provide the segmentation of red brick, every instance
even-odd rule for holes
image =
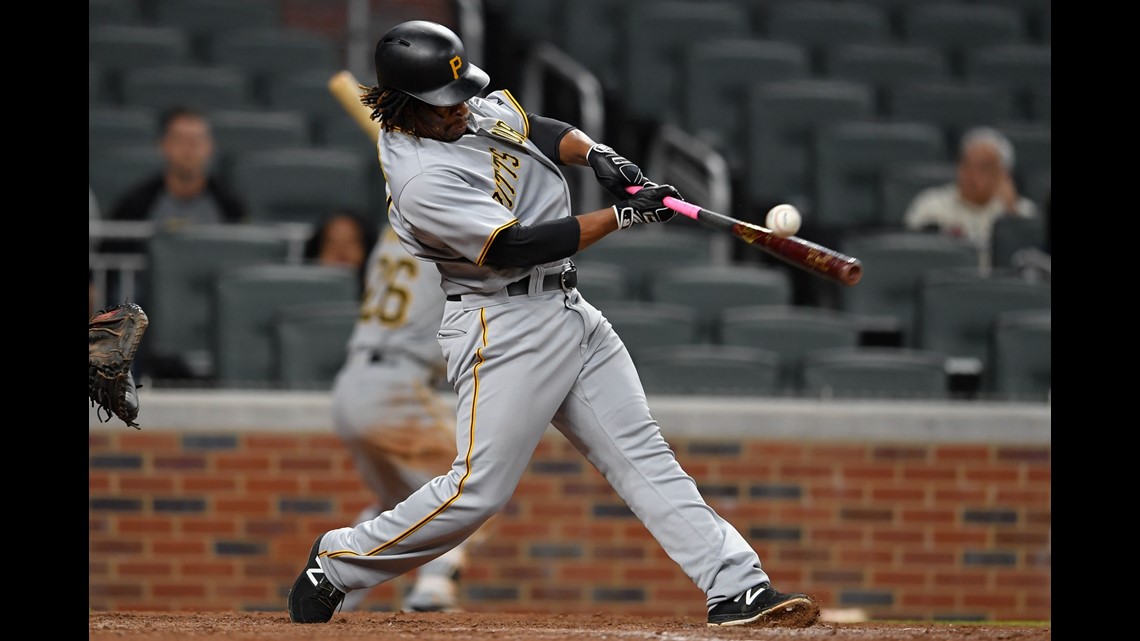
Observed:
[[[718,476],[727,480],[740,481],[760,481],[772,478],[773,466],[747,461],[736,461],[726,460],[720,461],[716,468]]]
[[[913,572],[886,570],[877,570],[872,573],[871,581],[871,585],[877,587],[888,587],[893,586],[906,587],[921,586],[927,584],[927,577],[925,573],[921,572]]]
[[[547,586],[536,586],[529,591],[531,598],[538,600],[561,602],[565,601],[572,602],[580,600],[585,590],[581,587],[559,586]]]
[[[96,540],[93,538],[89,540],[89,548],[92,553],[99,554],[125,554],[136,555],[142,552],[143,546],[142,542],[137,540],[121,540],[117,539],[105,540]]]
[[[798,443],[761,441],[751,441],[746,444],[746,455],[753,460],[764,461],[785,461],[803,459],[806,450],[804,446]]]
[[[667,581],[676,579],[679,571],[677,568],[671,568],[662,566],[656,567],[634,567],[628,568],[620,573],[620,580],[638,582],[643,581],[647,582],[652,581]]]
[[[199,583],[193,584],[156,584],[152,590],[155,597],[201,597],[205,596],[205,586]]]
[[[981,546],[987,543],[989,535],[989,528],[980,531],[976,530],[936,530],[933,534],[933,543],[943,545],[970,545]]]
[[[766,522],[772,518],[773,508],[769,502],[726,503],[709,500],[710,505],[724,518],[736,524],[747,521],[760,522]]]
[[[985,462],[990,460],[991,456],[991,448],[984,446],[962,445],[943,445],[935,448],[935,460],[960,461]]]
[[[938,586],[947,587],[953,586],[970,587],[977,591],[981,592],[986,584],[986,574],[979,572],[970,572],[959,571],[952,573],[936,573],[933,577],[933,584]]]
[[[583,519],[591,516],[587,511],[587,506],[582,503],[541,502],[533,506],[531,510],[534,517],[541,519]]]
[[[864,541],[864,529],[860,527],[812,527],[807,534],[806,539],[815,542],[849,542],[858,543]]]
[[[191,562],[183,562],[180,566],[180,571],[184,576],[227,577],[233,577],[237,572],[237,566],[236,562],[230,561],[221,561],[213,562],[200,560],[196,560]]]
[[[107,533],[110,529],[110,524],[109,519],[103,518],[89,517],[89,533]]]
[[[280,470],[293,471],[327,471],[332,469],[332,464],[328,458],[324,457],[306,457],[288,456],[281,459],[279,464]]]
[[[1015,596],[1006,594],[989,594],[967,591],[964,596],[963,601],[963,605],[968,608],[1011,608],[1016,606],[1017,600]]]
[[[875,543],[885,543],[904,544],[911,543],[915,544],[924,542],[925,536],[924,531],[915,529],[892,528],[885,530],[873,530],[871,533],[871,541]]]
[[[328,494],[338,494],[362,491],[364,487],[363,482],[356,476],[350,478],[342,479],[314,478],[307,481],[308,490],[315,493]]]
[[[954,606],[954,596],[949,594],[916,593],[907,591],[902,591],[900,598],[901,605],[908,607],[924,607],[949,608]]]
[[[495,539],[525,539],[539,538],[546,539],[550,537],[552,526],[548,523],[543,523],[531,521],[525,521],[521,522],[503,522],[498,524],[495,529]]]
[[[263,516],[270,514],[273,510],[273,502],[268,498],[219,498],[214,503],[215,512],[220,515]]]
[[[930,566],[943,565],[950,565],[952,566],[956,564],[956,555],[950,552],[903,551],[901,557],[903,565],[926,565]]]
[[[831,558],[831,553],[828,549],[822,548],[784,548],[779,550],[778,558],[783,562],[792,561],[828,562]],[[781,568],[781,577],[785,571],[791,571],[786,568]]]
[[[552,573],[551,565],[546,564],[542,565],[529,565],[525,566],[509,565],[498,568],[497,574],[499,578],[507,580],[521,581],[530,580],[541,580],[548,579]]]
[[[1045,532],[1020,532],[998,531],[995,534],[995,543],[999,545],[1039,545],[1043,546],[1048,544],[1050,539],[1049,533]]]
[[[237,487],[237,480],[231,477],[182,477],[181,482],[183,490],[189,492],[217,492],[236,491]]]
[[[270,457],[263,455],[256,455],[245,453],[237,453],[233,454],[218,454],[215,458],[217,469],[221,471],[262,471],[270,469],[271,465]]]
[[[89,474],[89,492],[104,492],[111,489],[111,475],[105,472],[98,473],[93,473]]]
[[[334,450],[345,451],[345,445],[339,436],[331,434],[316,434],[308,437],[302,441],[302,447],[308,452],[324,450]]]
[[[986,501],[986,493],[984,489],[964,489],[957,488],[953,489],[934,489],[934,500],[938,503],[981,503]]]
[[[110,563],[103,561],[89,561],[89,576],[94,576],[104,578],[110,573]]]
[[[1051,449],[1047,447],[1043,448],[1021,447],[1000,447],[997,451],[997,459],[1000,461],[1014,461],[1021,462],[1032,465],[1048,465],[1051,461]]]
[[[140,598],[143,592],[142,587],[136,583],[131,583],[127,584],[121,583],[99,582],[95,583],[89,583],[89,595],[104,597],[121,597]]]
[[[302,439],[295,436],[289,436],[269,434],[245,434],[242,439],[244,448],[252,450],[269,451],[285,451],[298,449],[302,447]]]
[[[649,542],[654,541],[652,536],[643,524],[638,521],[629,524],[621,528],[622,535],[630,542],[640,541]]]
[[[1047,611],[1051,609],[1051,596],[1028,596],[1026,599],[1026,607],[1035,608]],[[1041,617],[1046,619],[1049,617]]]
[[[944,465],[933,464],[921,466],[903,466],[901,470],[901,478],[909,481],[932,480],[940,480],[949,481],[953,480],[957,477],[958,471],[957,467],[952,465]]]
[[[1049,504],[1051,497],[1051,493],[1047,490],[1026,490],[998,489],[996,493],[995,499],[998,503],[1015,504],[1019,503],[1030,504]]]
[[[205,541],[199,540],[177,541],[179,540],[155,540],[152,544],[153,551],[157,555],[183,556],[202,555],[206,554],[207,550],[207,546]]]
[[[862,499],[864,492],[863,487],[841,486],[826,486],[814,485],[809,488],[807,493],[810,498],[814,500],[828,500],[835,499],[843,502],[858,501]]]
[[[778,478],[789,480],[812,478],[828,478],[832,476],[834,472],[833,468],[828,465],[812,464],[788,464],[779,466]]]
[[[127,433],[120,435],[118,449],[122,451],[130,451],[151,452],[159,450],[181,450],[181,435],[173,433],[139,432],[141,433]]]
[[[872,448],[871,459],[879,461],[919,461],[927,459],[928,451],[926,447],[892,446],[877,446]]]
[[[900,487],[896,486],[886,487],[877,487],[872,489],[871,494],[871,499],[875,501],[900,502],[910,502],[923,501],[925,497],[925,490],[920,487],[914,487],[913,485],[908,487]]]
[[[109,434],[101,433],[89,433],[89,451],[93,452],[97,450],[108,449],[110,448],[112,439]]]
[[[235,521],[214,519],[209,520],[185,519],[181,525],[181,532],[187,534],[228,535],[234,534],[237,530]]]
[[[246,481],[246,488],[248,492],[269,493],[281,493],[294,494],[300,492],[300,483],[298,479],[294,478],[251,478]]]
[[[1001,468],[983,468],[971,467],[963,470],[963,478],[969,481],[976,481],[989,483],[996,482],[1016,482],[1019,477],[1019,471],[1014,468],[1005,467]]]
[[[1027,471],[1027,480],[1034,483],[1047,483],[1051,482],[1051,469],[1032,468]]]
[[[611,582],[616,576],[616,566],[611,563],[586,563],[576,562],[572,565],[567,565],[556,568],[557,581],[583,581],[592,584],[596,582]]]
[[[1000,588],[1040,588],[1046,590],[1051,589],[1051,577],[1049,573],[1045,572],[1011,571],[1004,571],[997,574],[995,578],[995,585]]]
[[[174,491],[174,479],[167,477],[159,477],[147,475],[124,474],[120,474],[118,481],[120,491],[125,492],[151,493],[156,492],[167,493]]]
[[[119,519],[117,528],[120,533],[152,533],[166,534],[173,531],[173,525],[171,520],[167,518],[134,518],[124,517]]]
[[[559,529],[559,533],[568,538],[576,540],[609,540],[614,538],[617,529],[613,524],[592,522],[588,521],[583,522],[560,524]]]
[[[844,479],[850,481],[854,480],[861,481],[886,480],[893,479],[896,474],[896,468],[891,465],[861,465],[859,466],[848,466],[843,468],[842,475]]]
[[[161,577],[171,575],[172,567],[169,562],[159,561],[125,561],[117,564],[118,574],[123,577],[152,577],[157,576]]]
[[[271,598],[271,593],[268,586],[253,584],[242,584],[218,583],[215,589],[218,596],[230,598],[236,598],[254,600],[267,600]]]
[[[678,459],[684,470],[696,480],[700,481],[709,475],[711,467],[709,463],[689,460],[683,461]]]
[[[514,494],[515,498],[531,496],[544,497],[548,498],[557,494],[555,483],[549,480],[532,479],[524,478],[517,486]]]
[[[1043,512],[1031,511],[1026,514],[1025,522],[1031,524],[1051,524],[1051,512]]]
[[[940,510],[918,509],[906,508],[901,511],[901,521],[908,524],[916,523],[946,525],[953,524],[956,518],[955,512],[950,510]]]
[[[833,522],[836,510],[829,508],[794,506],[781,506],[776,509],[777,518],[781,521],[792,524],[809,521]]]
[[[863,460],[867,458],[868,447],[860,445],[813,445],[808,447],[808,458],[817,461],[827,460],[838,462],[845,462]]]

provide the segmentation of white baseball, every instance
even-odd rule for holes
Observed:
[[[790,204],[779,204],[768,211],[765,221],[765,225],[776,235],[782,237],[790,237],[797,233],[801,226],[802,218],[800,213],[797,208]]]

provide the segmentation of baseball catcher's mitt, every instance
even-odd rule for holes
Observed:
[[[140,342],[148,324],[148,317],[139,305],[132,303],[125,303],[102,310],[89,320],[89,396],[92,407],[99,405],[99,418],[103,421],[101,412],[105,411],[107,415],[105,422],[116,416],[130,426],[141,429],[134,421],[138,414],[139,406],[136,388],[130,368]]]

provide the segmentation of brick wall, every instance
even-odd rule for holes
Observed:
[[[711,505],[753,543],[779,589],[809,591],[827,608],[862,608],[875,618],[1050,619],[1051,449],[1047,446],[715,439],[669,438],[682,466],[695,478]],[[316,534],[347,524],[370,502],[341,443],[329,433],[192,433],[109,430],[90,433],[90,607],[99,610],[283,610],[286,594]],[[606,611],[703,616],[703,595],[657,545],[599,474],[553,430],[541,443],[511,502],[489,525],[491,535],[475,549],[465,575],[465,608],[475,611]],[[403,577],[377,588],[367,602],[374,609],[394,609],[410,581]]]

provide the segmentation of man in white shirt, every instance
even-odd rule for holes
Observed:
[[[979,268],[987,271],[991,265],[991,230],[996,219],[1006,215],[1033,217],[1038,216],[1037,207],[1033,202],[1018,194],[1011,175],[1014,164],[1014,150],[1009,140],[993,128],[979,127],[966,132],[961,139],[956,183],[928,188],[917,194],[904,216],[904,224],[909,229],[918,231],[936,229],[942,233],[967,240],[979,249]]]

